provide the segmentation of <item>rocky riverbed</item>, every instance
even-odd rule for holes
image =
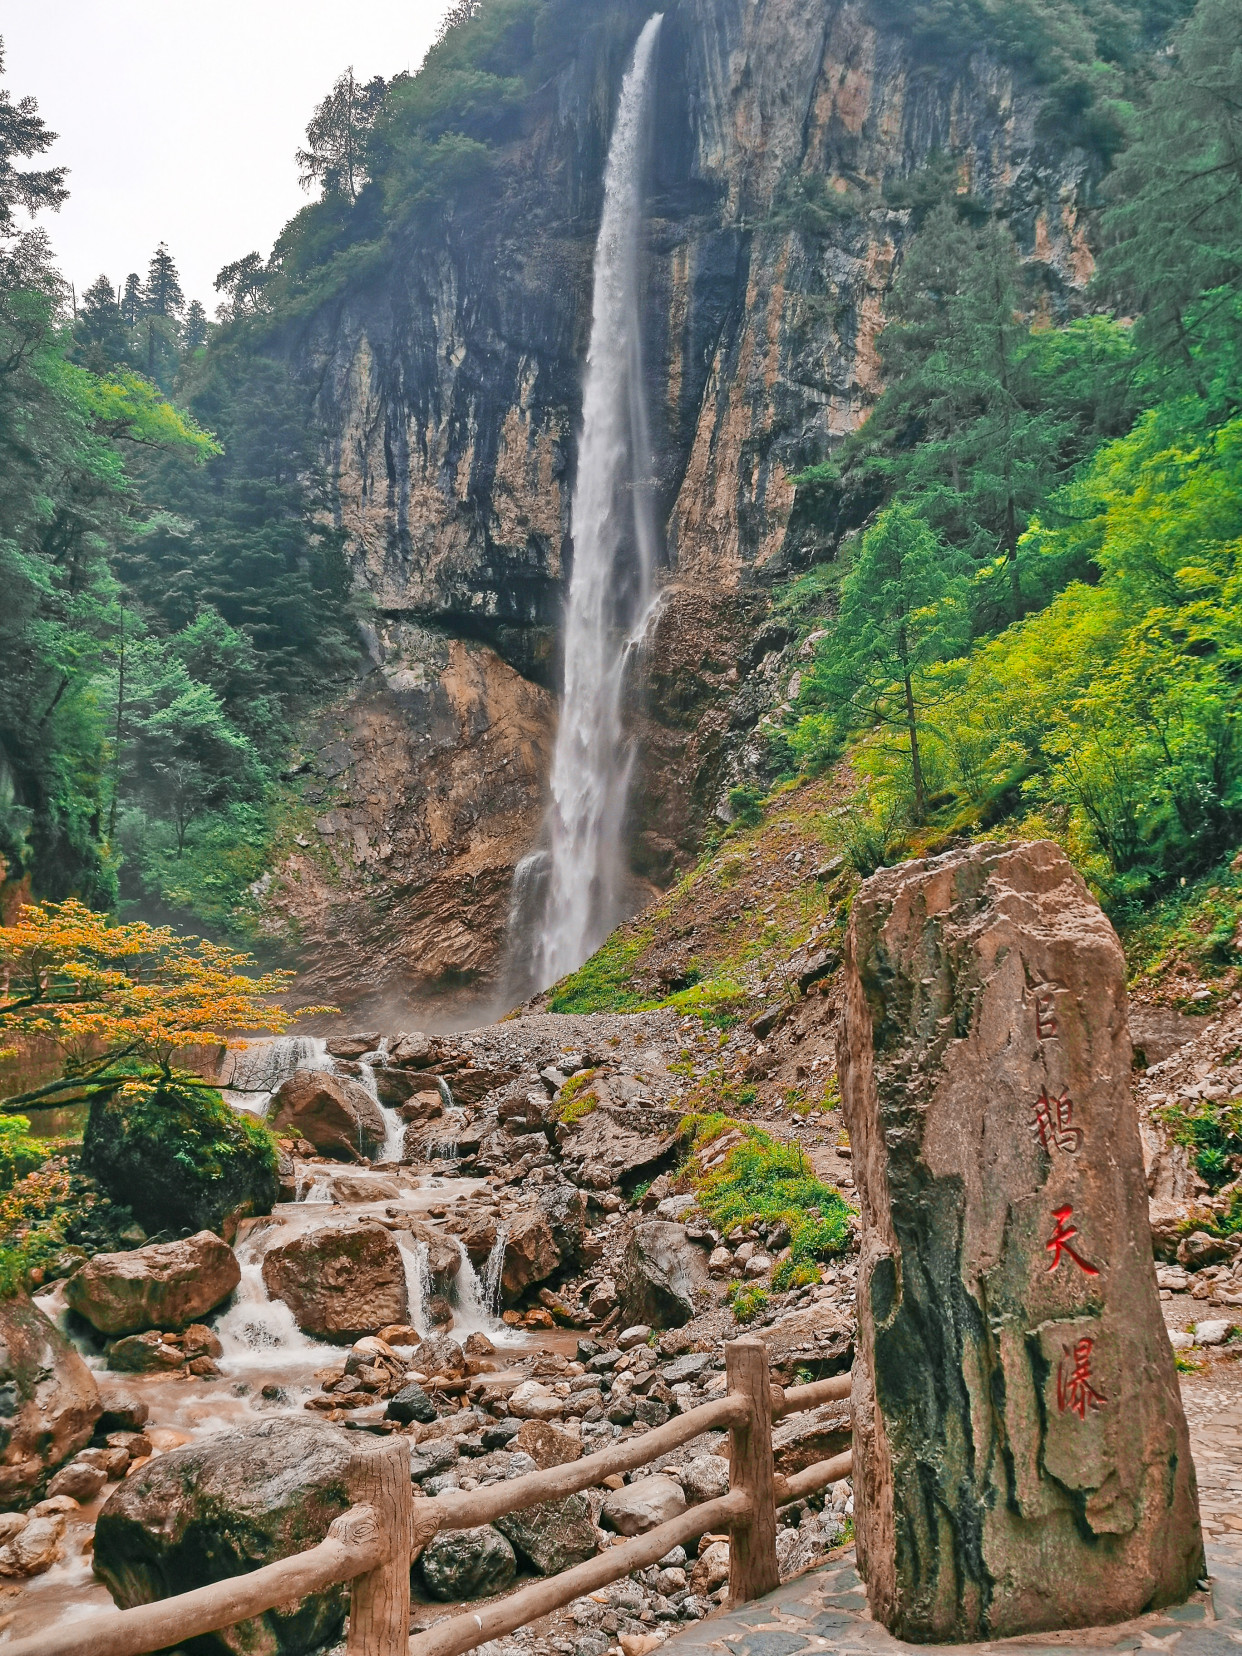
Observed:
[[[452,1037],[366,1030],[323,1041],[258,1042],[226,1057],[218,1079],[235,1108],[265,1115],[284,1136],[280,1200],[269,1216],[242,1221],[229,1247],[208,1231],[81,1262],[26,1309],[13,1302],[3,1332],[17,1393],[34,1365],[55,1372],[62,1397],[30,1385],[0,1528],[0,1642],[112,1604],[199,1584],[208,1518],[238,1569],[313,1543],[341,1506],[340,1463],[360,1432],[406,1437],[413,1477],[425,1493],[478,1487],[639,1435],[724,1390],[723,1343],[740,1329],[727,1300],[732,1285],[767,1289],[747,1326],[768,1344],[775,1379],[787,1383],[846,1370],[851,1362],[855,1268],[848,1249],[795,1291],[772,1291],[771,1274],[789,1241],[778,1226],[716,1231],[695,1202],[683,1116],[716,1100],[777,1136],[799,1139],[820,1176],[851,1195],[850,1152],[828,1088],[820,1108],[791,1116],[781,1077],[827,1073],[836,1016],[831,996],[809,995],[780,1017],[721,1031],[667,1012],[568,1018],[539,1013]],[[557,1571],[728,1487],[725,1438],[712,1433],[604,1488],[471,1532],[440,1536],[414,1571],[416,1625],[426,1626],[457,1603],[506,1591],[519,1576]],[[728,1542],[712,1536],[506,1642],[538,1656],[640,1656],[675,1629],[710,1613],[724,1593]],[[1200,1189],[1159,1120],[1158,1087],[1232,1087],[1242,1012],[1228,1008],[1208,1023],[1184,1019],[1140,1083],[1156,1224],[1229,1199]],[[1166,1316],[1192,1362],[1229,1362],[1238,1252],[1181,1237],[1160,1262]],[[847,1482],[782,1512],[777,1548],[785,1577],[823,1555],[846,1534],[852,1494]],[[775,1431],[778,1469],[792,1473],[847,1443],[848,1407],[837,1405],[785,1421]],[[274,1617],[268,1633],[283,1656],[333,1648],[344,1604],[331,1594],[298,1617]],[[701,1152],[695,1177],[721,1165],[738,1135],[729,1130]],[[34,1337],[56,1345],[35,1362]]]

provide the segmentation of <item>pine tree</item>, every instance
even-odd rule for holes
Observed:
[[[1242,0],[1203,0],[1175,40],[1173,65],[1167,77],[1156,84],[1134,141],[1120,160],[1109,186],[1114,204],[1102,221],[1107,244],[1100,261],[1101,283],[1121,307],[1139,316],[1136,338],[1173,382],[1172,388],[1220,398],[1227,409],[1239,402],[1238,339],[1242,292]]]
[[[73,331],[79,359],[95,373],[105,373],[117,364],[126,362],[129,354],[129,338],[115,292],[108,277],[102,273],[83,293]]]
[[[141,280],[137,273],[131,272],[126,278],[119,302],[123,323],[131,330],[136,329],[143,310]]]
[[[365,142],[382,104],[388,83],[380,76],[363,85],[355,79],[352,65],[336,82],[330,93],[317,107],[306,131],[307,147],[296,152],[302,187],[309,189],[318,181],[326,195],[343,195],[353,204],[366,180]]]
[[[7,89],[0,89],[0,236],[9,236],[15,232],[15,209],[22,207],[30,216],[44,209],[57,210],[69,194],[64,182],[68,169],[61,167],[38,170],[24,170],[14,166],[14,158],[30,158],[47,150],[56,140],[57,134],[49,130],[38,113],[36,100],[28,95],[14,102]],[[4,46],[0,38],[0,77],[4,72]]]
[[[919,733],[922,709],[915,680],[925,667],[958,653],[969,634],[965,556],[946,547],[929,525],[905,504],[890,505],[863,537],[858,558],[842,583],[839,614],[831,635],[821,648],[813,674],[812,697],[834,708],[844,724],[867,721],[895,726],[903,731],[910,754],[915,821],[922,823],[926,814],[926,792]]]
[[[192,300],[186,309],[182,331],[182,348],[188,354],[192,354],[206,344],[209,331],[208,317],[204,307],[198,300]]]
[[[166,245],[161,241],[152,257],[141,293],[141,312],[145,319],[147,378],[160,381],[164,390],[170,389],[178,358],[179,334],[178,316],[184,305],[184,297],[176,267]]]

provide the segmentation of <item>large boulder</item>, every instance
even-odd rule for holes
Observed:
[[[320,1154],[340,1160],[374,1159],[385,1143],[386,1125],[378,1104],[358,1082],[324,1071],[300,1070],[280,1085],[268,1105],[267,1118],[270,1126],[298,1135],[312,1145]]]
[[[1171,1344],[1161,1313],[1150,1243],[1147,1188],[1131,1083],[1124,955],[1114,930],[1059,846],[986,843],[877,872],[856,894],[846,943],[844,1005],[836,1057],[863,1218],[852,1391],[853,1481],[859,1562],[873,1615],[901,1639],[925,1644],[1003,1639],[1045,1630],[1118,1622],[1185,1599],[1205,1570],[1193,1464]]]
[[[400,1249],[384,1225],[366,1221],[326,1225],[303,1233],[284,1244],[270,1248],[263,1259],[262,1276],[269,1294],[288,1305],[301,1329],[311,1336],[346,1345],[389,1325],[407,1322],[409,1311],[404,1264]]]
[[[349,1508],[348,1473],[358,1442],[330,1426],[280,1417],[219,1434],[155,1457],[118,1487],[99,1514],[94,1541],[94,1569],[121,1609],[194,1590],[303,1551],[323,1540],[332,1521]],[[328,1647],[339,1633],[348,1607],[348,1587],[334,1587],[197,1641],[192,1648],[204,1656],[300,1656]]]
[[[50,1320],[23,1294],[0,1303],[0,1509],[22,1505],[46,1475],[87,1444],[102,1409],[96,1381],[81,1357]]]
[[[509,1304],[515,1304],[527,1289],[576,1264],[585,1235],[586,1202],[582,1192],[567,1183],[540,1187],[530,1205],[519,1212],[511,1221],[506,1242],[501,1283],[504,1300]]]
[[[96,1255],[70,1277],[64,1288],[67,1304],[105,1335],[120,1336],[154,1328],[183,1329],[223,1302],[240,1282],[240,1267],[231,1248],[212,1232],[204,1230],[189,1238],[166,1244],[152,1244],[130,1252]]]
[[[653,1219],[636,1223],[627,1240],[617,1281],[623,1324],[646,1324],[654,1328],[681,1327],[712,1301],[705,1250],[688,1239],[685,1228],[673,1222]]]
[[[211,1230],[231,1241],[240,1219],[269,1213],[279,1194],[278,1154],[275,1139],[256,1119],[230,1109],[213,1089],[176,1082],[155,1084],[135,1081],[91,1104],[83,1145],[83,1162],[113,1199],[130,1207],[146,1231]]]
[[[494,1524],[536,1571],[545,1576],[558,1574],[594,1556],[598,1549],[598,1541],[588,1501],[583,1494],[573,1494],[558,1501],[546,1502],[529,1509],[502,1514]]]
[[[431,1597],[451,1601],[473,1599],[502,1593],[513,1583],[517,1568],[514,1550],[504,1535],[490,1525],[474,1529],[443,1532],[435,1536],[422,1552],[418,1564],[424,1584]]]
[[[636,1481],[608,1495],[603,1502],[600,1518],[601,1524],[623,1536],[632,1537],[670,1521],[686,1510],[687,1500],[681,1484],[670,1477],[657,1474]]]

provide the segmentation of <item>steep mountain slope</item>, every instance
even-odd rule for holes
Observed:
[[[568,525],[602,164],[618,79],[646,9],[626,2],[529,100],[491,188],[472,190],[283,335],[292,366],[313,377],[353,576],[375,603],[371,673],[355,698],[333,710],[308,750],[301,783],[315,812],[314,841],[277,871],[264,897],[268,925],[294,927],[313,986],[341,995],[365,945],[365,997],[496,992],[513,863],[537,841],[555,713],[556,629],[569,558]],[[795,474],[857,425],[879,390],[876,339],[884,295],[912,221],[899,190],[941,151],[954,155],[962,187],[1004,213],[1057,314],[1075,306],[1092,267],[1086,215],[1099,162],[1042,124],[1046,89],[984,48],[935,51],[861,0],[673,0],[661,36],[648,237],[645,361],[653,423],[653,486],[666,532],[665,601],[648,640],[630,711],[638,750],[632,842],[636,889],[665,884],[688,859],[727,782],[759,763],[749,733],[776,694],[774,666],[788,633],[767,617],[769,584],[823,551],[792,518]]]

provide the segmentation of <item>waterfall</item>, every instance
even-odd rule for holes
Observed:
[[[384,1105],[379,1098],[374,1068],[378,1064],[382,1065],[387,1057],[388,1038],[383,1036],[377,1049],[362,1056],[359,1061],[359,1080],[378,1107],[385,1122],[385,1140],[380,1159],[383,1163],[400,1163],[403,1159],[406,1124],[398,1109]]]
[[[492,1261],[490,1254],[481,1280],[464,1246],[458,1241],[460,1260],[455,1280],[454,1336],[460,1340],[477,1331],[492,1335],[500,1331],[497,1319],[497,1311],[492,1305],[488,1285],[488,1275]]]
[[[487,1312],[493,1319],[499,1319],[501,1312],[502,1281],[505,1253],[510,1227],[506,1224],[498,1226],[495,1240],[485,1265],[483,1280],[483,1302]]]
[[[416,1240],[408,1231],[398,1231],[392,1233],[402,1255],[406,1281],[409,1322],[423,1337],[430,1332],[426,1314],[426,1305],[432,1294],[432,1285],[428,1243]]]
[[[565,627],[564,686],[552,773],[546,903],[532,964],[540,988],[580,965],[619,920],[623,901],[625,811],[632,756],[626,749],[621,704],[628,658],[649,611],[658,539],[650,485],[651,453],[643,380],[639,279],[645,161],[653,61],[663,14],[656,14],[643,27],[621,89],[605,172],[603,213],[596,244],[591,335],[584,386],[583,420],[571,517],[574,554]]]

